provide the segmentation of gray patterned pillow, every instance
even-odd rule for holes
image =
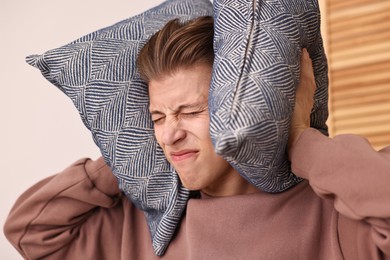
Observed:
[[[290,116],[293,108],[295,92],[299,77],[299,61],[301,47],[308,48],[314,63],[318,88],[313,116],[313,126],[326,132],[327,104],[327,66],[319,28],[319,12],[317,1],[277,0],[268,1],[228,0],[214,0],[214,16],[216,20],[215,37],[216,56],[210,93],[211,133],[217,152],[224,156],[244,177],[261,189],[271,192],[280,192],[298,183],[300,179],[291,173],[285,153]],[[40,55],[29,56],[26,62],[40,69],[45,77],[70,97],[79,111],[83,121],[90,130],[105,159],[118,179],[120,187],[136,206],[144,210],[148,221],[156,254],[163,255],[180,220],[189,196],[189,191],[182,187],[178,178],[155,140],[148,110],[147,85],[139,78],[134,65],[139,51],[148,38],[170,20],[178,17],[186,21],[201,15],[213,15],[211,4],[206,0],[168,0],[163,4],[134,17],[85,36],[69,44]]]
[[[44,77],[60,89],[73,101],[79,112],[84,123],[91,132],[106,161],[112,169],[119,182],[120,188],[132,200],[135,205],[145,211],[152,237],[154,249],[157,255],[162,255],[170,241],[172,236],[185,208],[190,192],[181,186],[177,175],[165,158],[154,137],[153,127],[148,108],[147,85],[140,78],[135,67],[135,62],[139,51],[149,38],[170,20],[177,18],[188,20],[200,16],[213,14],[212,5],[208,0],[169,0],[141,14],[122,21],[114,25],[91,33],[67,45],[48,51],[42,55],[34,55],[27,57],[27,62],[41,70]]]
[[[211,121],[211,135],[216,151],[231,163],[242,176],[262,190],[269,192],[281,192],[297,184],[301,180],[290,171],[290,166],[285,153],[291,114],[294,106],[295,92],[299,80],[301,48],[307,48],[313,61],[317,88],[312,116],[312,126],[327,134],[326,122],[328,114],[327,102],[328,92],[327,62],[324,51],[320,30],[320,13],[317,0],[271,0],[255,1],[239,0],[235,1],[225,0],[214,0],[214,11],[215,25],[214,46],[216,54],[209,100]]]

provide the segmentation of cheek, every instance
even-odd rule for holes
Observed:
[[[199,118],[193,122],[191,122],[191,126],[190,126],[192,130],[199,139],[206,140],[212,140],[210,139],[209,126],[209,118],[207,117],[203,118]]]
[[[162,147],[161,136],[162,136],[162,132],[161,127],[155,126],[154,127],[154,135],[159,145]]]
[[[204,127],[200,129],[197,131],[198,135],[197,133],[199,139],[200,139],[206,144],[211,147],[212,147],[212,143],[210,133],[209,127]]]

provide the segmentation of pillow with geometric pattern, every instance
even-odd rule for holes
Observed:
[[[302,181],[291,172],[289,162],[286,155],[286,149],[290,119],[295,103],[295,90],[299,83],[300,69],[300,57],[302,48],[307,48],[312,60],[317,87],[314,106],[311,116],[311,126],[327,134],[328,100],[328,87],[327,64],[320,29],[320,12],[317,0],[274,0],[270,1],[224,0],[214,0],[214,14],[215,26],[214,43],[215,55],[212,81],[209,98],[210,122],[210,132],[216,152],[224,156],[237,171],[250,182],[262,190],[269,192],[281,192]]]
[[[39,55],[28,56],[27,62],[40,69],[43,75],[67,95],[75,104],[85,125],[91,130],[94,139],[118,180],[120,187],[136,206],[144,211],[149,225],[156,254],[161,256],[166,249],[180,220],[189,196],[189,191],[182,187],[178,177],[155,140],[148,108],[147,85],[139,77],[135,65],[138,52],[150,37],[171,19],[189,20],[199,16],[214,14],[215,24],[214,46],[215,56],[209,99],[210,121],[210,132],[215,149],[237,169],[242,176],[259,188],[268,192],[281,192],[302,181],[292,173],[285,153],[291,114],[293,110],[296,88],[299,82],[301,48],[307,48],[313,61],[317,88],[312,116],[312,126],[327,133],[327,64],[320,31],[320,14],[317,1],[287,0],[261,1],[235,0],[214,0],[214,11],[209,0],[170,0],[143,13],[87,35],[71,43]]]
[[[56,86],[70,98],[78,110],[85,125],[91,131],[94,140],[117,179],[120,187],[136,206],[144,211],[150,228],[155,252],[159,255],[163,254],[170,240],[181,217],[189,196],[189,191],[182,187],[178,177],[166,159],[163,152],[156,142],[148,106],[147,84],[140,78],[135,65],[139,51],[151,36],[164,26],[168,21],[177,18],[183,21],[206,15],[213,15],[212,4],[207,0],[168,0],[160,5],[135,16],[89,34],[61,47],[48,51],[41,55],[34,55],[27,57],[27,62],[40,70],[44,77]]]

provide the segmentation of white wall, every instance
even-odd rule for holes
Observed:
[[[27,0],[0,0],[0,77],[1,81],[0,118],[0,165],[1,169],[0,194],[0,225],[3,226],[6,217],[13,203],[22,192],[39,180],[61,170],[80,157],[90,157],[95,158],[99,156],[99,152],[92,140],[91,135],[82,123],[77,111],[65,95],[45,80],[38,70],[26,64],[24,60],[28,54],[40,54],[45,51],[65,44],[83,35],[114,23],[143,11],[162,2],[162,0],[115,0],[109,1],[97,0],[68,0],[64,1],[50,0],[31,1]],[[3,232],[0,232],[0,259],[12,260],[21,258],[17,252],[4,237]]]

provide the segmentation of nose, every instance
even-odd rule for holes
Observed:
[[[165,120],[162,136],[162,142],[166,145],[172,145],[185,138],[186,134],[185,130],[181,127],[179,120],[175,119]]]

